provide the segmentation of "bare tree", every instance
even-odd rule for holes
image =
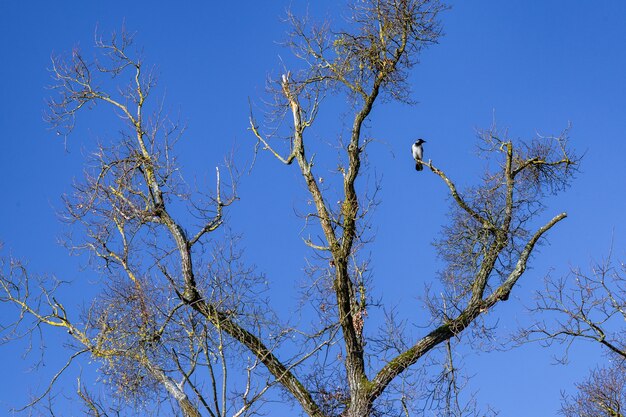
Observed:
[[[182,127],[168,118],[161,103],[149,101],[157,77],[146,68],[132,45],[133,36],[124,30],[109,41],[96,38],[96,48],[101,54],[99,60],[89,62],[77,48],[67,57],[53,57],[51,70],[58,96],[49,102],[48,120],[62,135],[71,132],[75,118],[83,109],[100,105],[108,106],[120,117],[124,128],[119,139],[111,143],[100,143],[88,162],[84,181],[75,184],[73,195],[64,196],[66,220],[74,231],[68,243],[72,251],[86,250],[102,276],[102,293],[84,313],[78,315],[74,306],[67,308],[54,296],[58,285],[50,278],[32,277],[19,261],[6,260],[1,274],[2,300],[19,306],[20,318],[10,326],[7,340],[31,335],[43,325],[66,329],[73,340],[73,353],[64,370],[80,355],[89,355],[100,364],[104,381],[113,387],[117,398],[126,401],[149,401],[157,406],[163,398],[174,402],[185,416],[199,416],[205,413],[212,416],[247,415],[256,409],[260,397],[271,384],[264,376],[256,381],[259,359],[247,361],[225,332],[235,330],[251,338],[256,338],[242,327],[257,328],[261,318],[266,316],[258,295],[263,293],[263,277],[244,265],[234,236],[227,237],[224,244],[207,238],[223,224],[223,210],[235,200],[234,175],[230,172],[230,185],[217,173],[216,191],[213,195],[190,191],[182,179],[173,148],[182,135]],[[84,400],[91,414],[105,414],[113,409],[110,400],[99,406],[79,385],[78,395]],[[184,203],[196,222],[183,225],[175,216],[172,206]],[[237,371],[241,374],[236,380],[245,384],[233,400],[233,386],[230,381]],[[45,392],[33,399],[32,406],[49,394],[59,372]],[[229,362],[243,364],[232,371]],[[115,82],[128,82],[128,86],[121,86]]]
[[[325,286],[316,285],[323,290],[331,290],[332,296],[321,297],[325,312],[328,304],[334,307],[329,318],[339,323],[341,331],[340,369],[333,368],[333,375],[340,374],[343,381],[338,384],[331,375],[323,375],[323,368],[316,369],[315,385],[321,401],[335,414],[361,416],[386,412],[394,382],[430,352],[456,337],[500,301],[505,301],[525,270],[531,254],[543,235],[567,215],[562,212],[533,231],[530,226],[543,207],[541,202],[546,193],[558,192],[566,187],[576,169],[577,157],[567,148],[568,130],[555,137],[537,137],[529,141],[513,141],[495,127],[481,133],[479,139],[483,153],[497,162],[495,170],[486,173],[482,183],[464,192],[459,191],[452,180],[430,162],[424,164],[448,186],[452,199],[452,224],[445,229],[438,248],[448,267],[441,273],[446,290],[442,297],[432,297],[430,303],[434,326],[426,335],[415,340],[392,340],[398,336],[372,338],[377,344],[369,344],[364,329],[367,309],[370,304],[367,262],[357,252],[366,242],[367,213],[374,203],[366,194],[357,192],[357,179],[362,176],[361,165],[369,142],[365,139],[364,126],[377,100],[408,100],[407,74],[424,48],[437,42],[440,35],[438,16],[445,6],[436,1],[390,1],[361,1],[352,3],[351,16],[344,29],[323,25],[314,25],[290,15],[289,20],[293,28],[289,44],[303,63],[302,69],[287,71],[274,84],[275,105],[268,121],[272,134],[266,135],[252,116],[249,122],[261,148],[286,165],[297,162],[315,210],[304,217],[320,239],[305,241],[329,266],[319,280],[327,280]],[[354,117],[335,170],[339,178],[334,189],[315,172],[316,165],[312,156],[320,153],[314,142],[307,140],[307,132],[313,127],[325,94],[344,94],[347,98],[348,110]],[[299,392],[294,394],[309,415],[329,414],[324,409],[301,399]],[[282,115],[291,117],[289,130],[280,135]],[[367,353],[366,346],[377,346],[377,350]],[[406,398],[400,393],[395,399],[396,404]]]
[[[567,346],[561,361],[566,363],[570,345],[578,340],[600,344],[605,350],[610,364],[593,372],[585,382],[578,384],[578,394],[564,401],[562,411],[565,415],[598,416],[624,416],[626,388],[624,382],[626,358],[626,328],[623,323],[626,318],[626,282],[624,264],[615,265],[610,256],[605,260],[594,264],[589,272],[574,267],[567,276],[558,278],[547,276],[545,283],[545,288],[536,295],[537,302],[530,310],[538,316],[538,320],[530,327],[520,332],[520,341],[538,341],[547,346],[557,343]]]
[[[626,371],[623,360],[615,364],[611,367],[601,368],[591,372],[589,378],[582,383],[577,384],[578,393],[574,396],[564,398],[563,405],[561,411],[564,416],[569,417],[622,417],[625,415],[626,395]]]
[[[436,0],[362,0],[350,2],[350,18],[341,26],[313,25],[290,14],[288,18],[292,30],[288,43],[302,65],[287,71],[273,84],[275,105],[269,115],[272,135],[250,117],[250,128],[257,140],[256,151],[267,151],[285,165],[296,165],[303,177],[314,210],[305,214],[306,224],[316,237],[304,240],[314,255],[307,265],[311,284],[306,293],[317,314],[312,327],[282,324],[258,296],[265,281],[239,261],[238,251],[211,248],[209,237],[223,222],[223,209],[237,198],[233,189],[225,195],[219,169],[215,194],[206,202],[187,189],[180,176],[172,148],[181,133],[180,125],[169,123],[158,105],[152,117],[147,116],[147,100],[156,80],[131,53],[132,37],[125,32],[108,42],[96,41],[106,60],[89,62],[76,50],[68,60],[54,59],[53,74],[60,97],[50,103],[50,120],[62,133],[73,127],[75,116],[85,108],[98,104],[110,106],[125,123],[126,132],[117,142],[99,146],[85,179],[66,200],[68,220],[84,232],[71,243],[74,249],[86,249],[102,272],[105,291],[79,320],[71,316],[48,285],[33,294],[28,273],[16,263],[6,266],[2,275],[3,301],[15,303],[29,320],[25,332],[42,325],[65,328],[75,341],[75,355],[88,354],[97,359],[122,396],[158,403],[169,398],[185,416],[254,413],[265,391],[275,384],[309,416],[411,415],[418,412],[413,402],[426,392],[451,415],[477,414],[455,400],[461,384],[451,353],[452,342],[501,301],[507,300],[543,235],[567,216],[563,212],[537,226],[544,196],[567,187],[579,161],[568,147],[568,129],[560,135],[513,141],[495,127],[480,133],[479,145],[494,167],[473,187],[461,191],[445,173],[430,161],[423,162],[451,194],[451,222],[437,246],[448,267],[441,273],[443,292],[429,298],[432,326],[417,339],[403,331],[403,324],[415,319],[397,320],[392,313],[379,331],[367,328],[368,308],[376,307],[370,289],[374,275],[362,250],[371,238],[366,232],[376,200],[362,188],[363,159],[367,151],[366,123],[376,102],[391,100],[410,102],[408,75],[424,48],[436,43],[441,35],[439,15],[446,7]],[[345,142],[341,141],[335,179],[319,177],[313,155],[325,153],[308,137],[327,94],[345,97],[345,112],[354,116]],[[444,352],[446,369],[438,380],[444,388],[434,388],[415,365],[432,357],[439,350]],[[226,398],[227,378],[234,371],[245,380],[230,403]],[[98,76],[104,73],[119,81],[128,75],[130,86],[116,94]],[[175,208],[182,202],[200,221],[193,230]],[[92,414],[98,415],[103,408],[79,386],[79,394]],[[233,358],[251,357],[238,368]]]

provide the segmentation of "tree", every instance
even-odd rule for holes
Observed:
[[[41,325],[64,328],[73,340],[73,353],[63,371],[80,355],[87,354],[100,363],[104,380],[115,388],[118,398],[157,405],[164,398],[176,402],[185,416],[199,416],[202,408],[211,416],[244,415],[254,411],[258,399],[268,386],[257,387],[252,379],[259,360],[243,361],[244,384],[235,403],[227,401],[230,388],[227,362],[242,360],[225,335],[225,329],[254,337],[242,327],[256,328],[264,315],[258,295],[262,277],[242,264],[234,235],[223,243],[206,241],[206,237],[222,226],[224,209],[236,199],[234,182],[225,198],[218,168],[216,194],[206,196],[196,192],[193,199],[180,177],[173,149],[182,132],[181,126],[169,120],[162,107],[148,100],[157,79],[133,53],[133,36],[124,30],[108,42],[96,38],[96,46],[102,56],[101,60],[89,63],[77,48],[68,59],[53,57],[52,74],[59,96],[49,102],[48,120],[62,134],[71,133],[76,115],[86,107],[104,104],[115,111],[123,122],[125,129],[118,140],[110,144],[99,144],[88,163],[84,180],[74,186],[74,195],[64,196],[66,221],[72,225],[77,235],[69,243],[71,251],[86,250],[103,278],[101,294],[79,318],[54,297],[59,284],[48,278],[32,277],[19,261],[5,261],[2,275],[3,301],[19,306],[20,316],[9,339],[31,335]],[[117,412],[115,402],[109,401],[101,405],[79,384],[78,393],[93,415],[106,415]],[[175,218],[175,203],[184,203],[199,223],[192,235]],[[108,75],[114,81],[128,80],[128,87],[105,90]],[[30,404],[36,403],[49,393],[60,372],[45,392]],[[208,250],[211,256],[192,261],[192,256],[200,257],[201,250]],[[205,320],[204,315],[211,317],[215,325]],[[211,388],[202,393],[205,384]],[[197,376],[205,371],[209,376]]]
[[[607,416],[612,417],[623,416],[626,405],[626,387],[625,382],[626,368],[626,329],[623,325],[626,315],[626,283],[623,264],[615,265],[610,256],[604,261],[593,264],[590,273],[578,268],[572,269],[567,276],[559,278],[547,277],[544,290],[537,293],[537,302],[531,310],[540,317],[535,324],[522,332],[521,336],[523,341],[539,341],[548,346],[554,343],[565,344],[568,348],[574,341],[588,341],[598,344],[604,348],[607,354],[609,365],[592,372],[587,380],[577,385],[578,393],[575,397],[566,397],[563,403],[562,411],[565,416]]]
[[[305,215],[306,223],[319,238],[305,240],[315,258],[308,263],[312,286],[307,290],[318,315],[311,327],[283,324],[259,296],[264,280],[240,262],[236,246],[227,238],[228,251],[209,247],[209,236],[223,224],[223,210],[237,198],[234,188],[225,197],[218,169],[217,188],[208,204],[183,185],[173,154],[180,127],[167,121],[158,105],[152,118],[147,116],[147,100],[155,80],[131,54],[132,37],[125,33],[97,44],[109,63],[87,62],[77,50],[68,61],[55,60],[53,71],[60,97],[50,103],[50,121],[59,128],[72,128],[75,116],[89,106],[105,103],[119,115],[128,129],[116,143],[100,146],[85,180],[76,186],[75,195],[66,198],[68,219],[85,232],[73,247],[87,250],[102,270],[104,292],[79,321],[70,315],[48,286],[33,295],[28,272],[15,262],[3,268],[3,301],[15,303],[32,326],[48,325],[67,329],[75,343],[75,355],[87,354],[99,362],[128,399],[142,399],[150,404],[172,400],[186,416],[254,413],[264,392],[276,385],[309,416],[408,414],[416,396],[411,371],[437,350],[449,352],[453,341],[501,302],[506,300],[523,274],[539,240],[567,215],[561,212],[538,227],[533,223],[542,211],[544,195],[565,189],[576,169],[578,160],[568,147],[568,129],[560,135],[513,141],[494,126],[479,135],[479,145],[494,165],[476,185],[461,191],[447,175],[430,161],[423,162],[451,194],[451,222],[436,245],[447,266],[441,274],[442,294],[429,297],[432,327],[417,340],[401,334],[402,324],[390,317],[386,330],[367,329],[367,310],[375,307],[369,288],[374,278],[361,249],[369,242],[366,231],[375,200],[364,191],[362,162],[367,150],[366,125],[376,103],[391,100],[410,102],[408,75],[423,49],[436,43],[441,35],[439,15],[446,7],[436,0],[368,0],[350,2],[351,19],[341,27],[311,25],[291,14],[287,17],[292,29],[289,45],[300,62],[272,83],[275,101],[267,124],[278,124],[269,136],[251,115],[250,128],[257,141],[257,151],[267,151],[283,164],[298,166],[314,209]],[[345,99],[346,111],[354,116],[346,142],[341,144],[335,178],[321,180],[314,154],[324,155],[309,138],[325,96],[332,94]],[[465,415],[471,412],[449,398],[458,390],[454,365],[449,361],[440,379],[444,391],[428,386],[436,407],[441,400],[449,415]],[[96,77],[108,73],[116,81],[127,75],[131,86],[116,97]],[[226,399],[228,374],[242,374],[244,382],[230,403]],[[193,230],[177,208],[183,204],[202,222]],[[82,391],[78,392],[95,415],[106,409]],[[213,364],[214,357],[222,362],[219,370]]]
[[[378,99],[408,100],[407,71],[415,64],[422,49],[436,42],[440,34],[437,16],[444,6],[432,1],[355,2],[349,28],[344,30],[320,26],[308,29],[304,21],[290,17],[293,30],[290,44],[296,56],[305,61],[301,72],[288,72],[280,78],[276,92],[276,114],[289,113],[293,120],[290,131],[281,139],[288,150],[280,153],[280,137],[265,137],[252,117],[250,126],[262,147],[287,166],[296,161],[316,209],[305,217],[316,221],[323,233],[319,242],[306,242],[331,265],[327,272],[337,308],[334,319],[341,327],[345,356],[345,384],[341,390],[344,404],[332,411],[352,416],[369,415],[375,402],[389,387],[392,381],[432,350],[460,333],[498,302],[507,300],[512,289],[522,275],[535,245],[546,231],[566,217],[565,212],[556,216],[534,232],[528,231],[529,222],[540,212],[543,193],[560,191],[566,186],[578,160],[567,148],[567,130],[557,137],[539,137],[527,143],[515,144],[494,127],[482,133],[480,138],[484,152],[493,154],[499,161],[498,171],[487,173],[482,184],[462,194],[444,173],[430,162],[426,164],[447,186],[453,199],[452,225],[444,230],[444,237],[439,243],[440,252],[450,266],[441,274],[448,291],[443,303],[432,300],[431,307],[438,325],[422,338],[410,342],[393,354],[393,344],[384,345],[377,354],[383,358],[380,369],[367,370],[363,321],[368,304],[367,283],[364,279],[365,264],[359,261],[358,250],[363,244],[363,229],[372,202],[356,192],[362,158],[368,143],[363,137],[363,126]],[[325,194],[316,175],[305,133],[313,126],[323,96],[328,92],[344,93],[354,107],[354,119],[339,164],[341,200],[334,206],[334,195]],[[308,414],[317,415],[317,409],[301,401]]]
[[[563,403],[562,414],[567,417],[624,417],[624,404],[626,404],[626,372],[623,361],[618,363],[613,367],[603,368],[593,371],[587,380],[577,385],[578,393],[573,397],[566,397]]]

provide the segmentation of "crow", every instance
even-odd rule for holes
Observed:
[[[412,145],[412,155],[416,163],[415,168],[418,172],[423,170],[422,159],[423,161],[423,149],[422,144],[426,142],[426,141],[420,138]]]

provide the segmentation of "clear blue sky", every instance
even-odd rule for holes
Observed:
[[[371,248],[376,290],[384,302],[396,305],[407,318],[420,313],[418,298],[426,281],[433,280],[439,266],[430,243],[437,237],[448,207],[444,186],[431,174],[416,176],[408,148],[416,136],[427,138],[426,156],[461,184],[471,184],[483,166],[474,153],[474,129],[489,126],[493,117],[515,138],[560,132],[571,121],[572,146],[585,155],[580,175],[566,193],[551,200],[544,219],[565,210],[570,217],[553,229],[511,300],[495,310],[503,330],[512,329],[527,316],[524,308],[547,272],[563,273],[572,265],[587,266],[591,260],[605,256],[613,238],[615,255],[626,260],[626,175],[623,168],[626,149],[626,5],[623,1],[455,1],[443,17],[445,34],[440,44],[426,51],[411,78],[416,105],[378,105],[372,115],[370,135],[380,140],[369,147],[369,174],[382,176],[381,204],[374,217],[377,237]],[[3,60],[0,69],[0,187],[4,196],[0,205],[0,238],[7,253],[28,261],[32,270],[76,282],[64,294],[79,305],[92,276],[56,242],[65,229],[55,213],[61,208],[60,195],[69,191],[72,180],[81,177],[84,155],[98,138],[113,136],[117,128],[85,113],[75,134],[68,139],[68,149],[43,123],[44,100],[48,95],[50,55],[79,45],[86,50],[92,45],[96,25],[104,35],[124,24],[137,33],[136,44],[144,46],[146,62],[159,66],[161,93],[166,93],[167,106],[190,126],[178,150],[188,182],[212,182],[214,168],[233,147],[242,167],[251,161],[254,141],[247,129],[248,99],[262,98],[266,76],[279,70],[281,59],[290,53],[278,44],[287,29],[280,20],[289,1],[189,2],[173,7],[173,2],[57,2],[24,0],[0,2],[0,42]],[[233,229],[243,233],[248,259],[266,273],[274,289],[273,300],[297,293],[307,251],[301,241],[302,220],[294,216],[294,208],[303,205],[304,192],[296,166],[285,168],[266,155],[260,155],[251,174],[243,176],[238,201],[228,216]],[[602,359],[596,348],[582,344],[573,351],[570,367],[551,366],[551,355],[559,351],[530,346],[508,352],[465,356],[467,372],[476,375],[471,383],[482,403],[490,403],[505,416],[554,416],[562,390],[568,390]],[[28,361],[21,361],[23,345],[0,346],[0,412],[24,403],[26,387],[41,387],[62,362],[63,334],[51,339],[45,368],[27,373]],[[334,1],[312,1],[309,7],[314,15],[332,16]],[[303,10],[305,2],[291,1],[293,6]],[[11,311],[0,305],[2,320]]]

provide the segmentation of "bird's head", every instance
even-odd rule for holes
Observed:
[[[421,139],[418,139],[415,143],[415,145],[421,145],[422,143],[426,143],[426,141],[420,138]]]

